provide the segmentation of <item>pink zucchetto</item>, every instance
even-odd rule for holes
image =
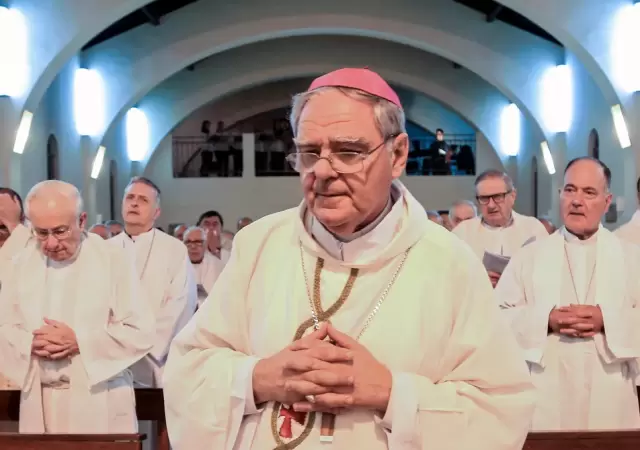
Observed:
[[[387,100],[402,109],[401,103],[397,94],[380,75],[367,68],[342,68],[316,78],[311,84],[308,90],[309,91],[324,87],[338,87],[358,89],[374,96]]]

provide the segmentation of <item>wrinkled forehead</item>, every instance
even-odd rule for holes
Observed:
[[[45,229],[52,229],[67,226],[71,226],[77,222],[77,215],[75,210],[67,205],[54,206],[57,203],[49,204],[35,200],[30,204],[29,213],[29,220],[34,228]]]
[[[564,176],[564,186],[571,185],[579,189],[593,189],[602,192],[607,191],[607,180],[603,169],[598,165],[590,161],[581,161],[576,163],[568,169]]]
[[[367,102],[352,98],[338,91],[325,91],[312,96],[304,107],[300,116],[296,138],[297,141],[316,143],[324,143],[329,140],[360,139],[370,141],[374,141],[381,138],[376,124],[373,106]]]
[[[131,195],[143,197],[154,200],[157,199],[157,195],[155,191],[152,187],[147,185],[143,183],[134,183],[127,187],[126,195]]]
[[[496,194],[505,193],[508,189],[507,185],[502,177],[489,177],[479,182],[476,188],[476,193],[479,195],[492,195]]]

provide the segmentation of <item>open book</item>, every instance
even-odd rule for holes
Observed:
[[[483,263],[487,271],[502,274],[510,260],[510,257],[505,256],[485,251],[483,257]],[[535,241],[537,237],[532,236],[523,243],[522,248]]]

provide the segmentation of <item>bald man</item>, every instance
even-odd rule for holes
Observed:
[[[21,433],[135,433],[137,429],[132,376],[128,368],[143,357],[153,345],[154,327],[152,312],[141,297],[141,287],[134,268],[122,250],[109,244],[98,236],[84,233],[87,218],[79,191],[73,185],[53,180],[36,184],[26,198],[26,215],[31,223],[34,238],[14,259],[0,294],[0,359],[5,365],[5,375],[22,389],[19,427]]]
[[[237,231],[239,231],[243,228],[247,226],[253,222],[253,219],[252,219],[248,217],[244,217],[240,219],[239,218],[237,225]]]
[[[103,239],[106,240],[110,238],[111,234],[107,226],[103,224],[95,224],[97,225],[93,225],[89,230],[89,233],[91,233],[95,234],[99,236]]]
[[[186,231],[189,227],[185,224],[179,224],[174,228],[173,232],[173,236],[177,239],[181,241],[183,241],[184,236]]]

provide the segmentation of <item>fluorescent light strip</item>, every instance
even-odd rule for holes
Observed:
[[[552,155],[547,141],[543,141],[541,144],[541,149],[543,157],[548,173],[552,175],[556,173],[555,165],[554,164]]]
[[[23,153],[30,134],[30,130],[32,123],[33,119],[33,115],[30,111],[26,110],[23,113],[20,123],[18,127],[14,144],[13,152],[17,154],[21,154]]]
[[[92,167],[91,178],[94,179],[98,179],[103,163],[106,150],[104,146],[100,146],[96,154]]]
[[[619,104],[612,106],[611,110],[613,118],[614,126],[621,148],[624,149],[631,147],[631,143],[625,119],[620,105]]]

